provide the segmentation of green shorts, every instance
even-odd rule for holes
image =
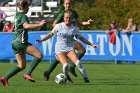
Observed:
[[[25,52],[29,45],[30,46],[33,44],[29,43],[18,43],[12,42],[12,48],[14,53],[17,54]]]

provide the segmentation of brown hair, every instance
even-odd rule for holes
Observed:
[[[18,4],[17,2],[17,6],[21,11],[22,9],[23,8],[27,6],[29,6],[29,4],[27,0],[19,0]]]
[[[64,16],[66,14],[72,14],[72,11],[70,10],[68,10],[64,12]]]
[[[68,1],[72,2],[72,0],[68,0]],[[67,0],[64,0],[64,2],[67,1]]]

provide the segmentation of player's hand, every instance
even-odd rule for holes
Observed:
[[[41,40],[35,40],[36,43],[41,43],[43,41]]]
[[[100,46],[96,44],[94,44],[90,45],[94,48],[96,48],[100,47]]]
[[[41,20],[43,21],[40,21],[39,25],[40,23],[40,27],[41,26],[45,24],[46,24],[46,20]]]
[[[95,21],[91,19],[90,18],[87,22],[89,23],[87,24],[91,24],[91,22]]]

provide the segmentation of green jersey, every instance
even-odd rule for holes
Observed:
[[[23,26],[24,23],[27,22],[29,23],[29,21],[27,17],[24,13],[20,12],[18,12],[17,14],[16,12],[15,21],[15,25],[16,23],[15,29],[16,27],[15,31],[15,35],[13,39],[14,42],[19,43],[28,43],[28,29],[25,29]]]
[[[15,20],[16,26],[15,24],[16,28],[15,31],[15,35],[12,42],[12,48],[15,54],[25,52],[28,47],[29,46],[33,44],[28,43],[28,29],[25,29],[23,26],[24,23],[27,22],[29,23],[27,16],[23,13],[22,12],[18,12],[17,14],[16,12]]]
[[[71,9],[72,15],[72,24],[75,26],[77,26],[76,21],[79,16],[78,15],[76,11],[72,10]],[[64,16],[65,10],[64,10],[60,12],[57,17],[56,20],[58,23],[63,22],[63,18]]]

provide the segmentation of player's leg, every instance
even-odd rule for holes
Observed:
[[[69,52],[68,55],[68,56],[70,59],[71,60],[74,62],[81,74],[82,75],[85,82],[85,83],[89,82],[86,72],[86,71],[83,65],[80,61],[77,55],[74,50],[73,50]]]
[[[60,62],[55,58],[51,63],[49,66],[49,67],[43,74],[46,80],[48,81],[49,79],[49,77],[51,73],[55,68],[58,64]],[[80,60],[84,55],[85,53],[86,52],[84,47],[82,46],[83,45],[78,42],[76,42],[75,44],[75,48],[78,50],[76,52]],[[73,76],[77,77],[77,74],[75,72],[75,67],[76,65],[72,62],[71,61],[70,71]]]
[[[84,55],[86,52],[86,50],[83,45],[79,42],[75,42],[75,46],[76,50],[78,50],[76,53],[79,59],[81,59]]]
[[[59,52],[61,53],[57,53],[56,56],[59,61],[63,66],[63,68],[62,69],[64,74],[66,75],[67,81],[72,83],[73,82],[70,77],[68,73],[69,72],[69,68],[68,59],[66,53]]]
[[[12,68],[6,75],[1,78],[1,82],[2,82],[4,86],[8,86],[9,84],[8,83],[8,79],[9,79],[15,75],[22,70],[25,69],[26,65],[25,58],[25,53],[19,53],[21,54],[16,54],[16,58],[18,63],[18,65]]]
[[[34,56],[34,57],[31,62],[29,68],[26,73],[26,75],[25,73],[23,77],[26,79],[30,80],[31,82],[35,82],[35,81],[31,76],[31,74],[39,63],[42,59],[43,56],[42,55],[39,49],[36,47],[32,45],[31,45],[27,47],[26,52],[28,54]]]
[[[81,59],[84,55],[86,51],[82,44],[78,42],[75,42],[76,53],[79,59]],[[71,61],[70,70],[71,74],[76,77],[77,77],[77,73],[76,75],[75,70],[76,65],[72,62]]]
[[[43,73],[44,76],[47,81],[49,80],[49,77],[51,73],[59,63],[59,61],[55,58],[49,65],[48,69]]]

